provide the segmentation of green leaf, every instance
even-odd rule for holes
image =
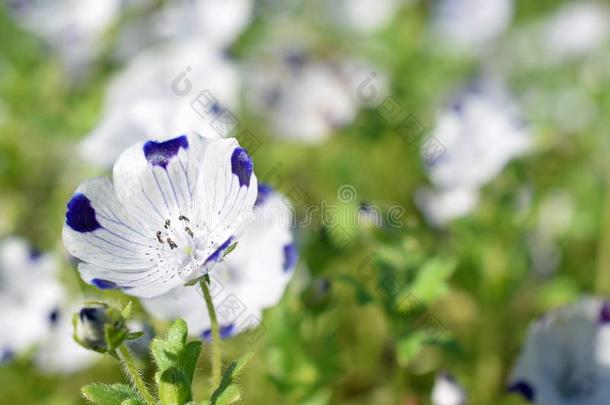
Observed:
[[[230,405],[235,404],[240,401],[241,395],[238,385],[232,384],[227,387],[219,396],[214,405]]]
[[[238,395],[236,400],[237,402],[240,398],[238,387],[234,384],[250,361],[253,359],[255,353],[249,352],[236,361],[231,362],[225,372],[218,388],[214,392],[210,400],[211,404],[217,405],[221,403],[220,401],[222,397],[226,401],[232,398],[235,398],[235,389],[237,389],[237,393]],[[224,404],[232,404],[236,402],[221,402]],[[229,393],[225,392],[230,389]],[[236,388],[229,388],[234,387]]]
[[[159,390],[159,398],[162,404],[167,405],[181,405],[186,403],[191,400],[191,391],[190,382],[184,374],[179,370],[173,367],[164,371],[160,377]]]
[[[425,263],[419,272],[410,290],[411,293],[424,303],[429,303],[444,294],[447,288],[447,280],[451,275],[455,268],[455,262],[443,259],[432,259]]]
[[[165,339],[161,338],[156,338],[152,341],[150,346],[152,354],[158,367],[158,371],[155,375],[155,380],[160,387],[166,377],[166,384],[173,378],[185,378],[184,384],[188,387],[188,395],[183,395],[181,391],[180,397],[190,401],[191,393],[190,388],[201,349],[201,342],[197,341],[187,342],[188,329],[186,323],[181,318],[172,323]],[[174,369],[170,373],[165,374],[169,369]],[[181,377],[177,377],[179,372]],[[180,390],[185,389],[181,386]],[[169,390],[167,395],[170,395]]]
[[[422,331],[417,331],[408,336],[401,339],[397,342],[397,358],[398,362],[402,367],[407,366],[411,359],[418,353],[425,343],[426,337],[425,333]]]
[[[124,401],[131,401],[128,405],[143,404],[136,390],[125,384],[107,384],[95,383],[84,386],[81,390],[82,395],[90,402],[101,405],[122,405]]]

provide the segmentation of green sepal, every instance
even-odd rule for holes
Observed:
[[[138,339],[144,335],[144,332],[140,331],[136,331],[138,332],[128,332],[126,336],[126,340],[134,340]]]
[[[85,386],[81,389],[81,393],[86,400],[99,405],[122,405],[128,400],[127,404],[132,405],[144,405],[135,389],[125,384],[109,384],[93,383]]]
[[[238,243],[239,242],[235,242],[226,248],[221,259],[222,260],[228,255],[237,247]]]

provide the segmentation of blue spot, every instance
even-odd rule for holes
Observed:
[[[42,253],[41,251],[35,248],[30,248],[29,253],[29,258],[31,261],[35,261],[39,259],[41,257]]]
[[[149,141],[144,144],[143,149],[145,157],[153,166],[159,166],[166,169],[170,160],[178,154],[181,148],[187,150],[189,146],[187,136],[183,135],[163,142]]]
[[[273,192],[273,188],[267,184],[259,183],[258,186],[258,192],[257,197],[255,202],[255,206],[258,206],[262,205]]]
[[[58,321],[60,316],[59,308],[55,308],[49,313],[49,317],[48,318],[51,325],[53,325],[57,324]]]
[[[75,231],[83,233],[92,232],[102,227],[96,219],[95,211],[91,205],[91,201],[82,193],[76,193],[67,204],[66,221],[67,225]]]
[[[228,248],[232,240],[232,237],[229,237],[226,241],[217,248],[206,260],[204,264],[206,264],[211,261],[213,261],[217,262],[222,258],[222,254],[224,250]]]
[[[283,271],[287,272],[293,269],[297,262],[298,258],[298,252],[296,248],[293,243],[285,245],[283,249],[284,256]]]
[[[291,68],[296,70],[302,68],[306,63],[308,59],[307,55],[303,52],[296,50],[287,53],[284,59],[287,65]]]
[[[232,323],[225,326],[221,326],[220,329],[219,334],[220,332],[220,337],[224,339],[228,338],[232,336],[234,331],[234,323],[233,325]]]
[[[220,327],[219,333],[221,338],[224,339],[231,337],[233,335],[235,327],[233,323],[227,325],[221,326]],[[201,334],[201,338],[207,341],[211,341],[212,335],[211,329],[206,329],[208,330],[204,330]]]
[[[234,150],[231,158],[231,162],[232,170],[233,174],[237,176],[239,181],[240,187],[249,185],[251,175],[253,170],[253,162],[252,160],[244,148],[239,147]]]
[[[606,324],[610,323],[610,302],[606,301],[604,301],[600,310],[598,322],[601,324]]]
[[[95,278],[91,280],[91,284],[92,284],[98,288],[103,290],[108,289],[119,289],[120,287],[115,283],[111,281],[103,279]]]
[[[524,381],[517,381],[508,387],[508,391],[514,393],[520,394],[526,399],[531,402],[534,400],[535,395],[535,391],[531,385]]]
[[[3,348],[0,352],[0,363],[5,363],[9,362],[15,357],[15,353],[12,349],[8,348]]]
[[[211,105],[210,112],[211,113],[215,116],[219,116],[223,112],[223,108],[221,107],[219,103],[215,102]]]

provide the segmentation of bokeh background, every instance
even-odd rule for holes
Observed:
[[[603,1],[416,0],[248,1],[25,1],[7,0],[0,9],[0,238],[18,234],[38,249],[61,257],[61,279],[75,300],[86,297],[128,302],[130,298],[118,292],[101,292],[81,281],[60,241],[66,203],[81,179],[109,172],[114,157],[109,150],[125,147],[145,136],[164,136],[187,125],[200,132],[224,130],[224,136],[236,136],[254,157],[256,175],[289,197],[300,221],[294,231],[301,259],[282,301],[266,311],[257,334],[242,334],[224,342],[227,360],[251,349],[257,357],[242,379],[245,404],[428,404],[438,373],[453,374],[471,404],[525,404],[505,389],[529,322],[544,312],[585,295],[610,295],[609,107],[610,103],[610,3]],[[80,387],[89,382],[116,382],[122,379],[118,365],[108,357],[72,373],[43,373],[26,353],[0,366],[0,402],[8,404],[81,404]],[[216,113],[229,112],[234,119],[216,126],[189,111],[192,98],[206,88],[219,100]],[[192,78],[189,98],[176,94],[174,81],[187,66],[201,67],[205,72]],[[209,370],[206,345],[198,370],[196,391],[204,392]],[[150,318],[138,305],[138,316],[161,335],[168,325]],[[144,350],[140,365],[152,374],[152,365]]]

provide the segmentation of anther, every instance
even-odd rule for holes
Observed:
[[[159,243],[163,244],[164,242],[162,238],[162,233],[161,231],[157,231],[156,236],[159,242]]]
[[[167,219],[166,221],[165,219],[165,223],[164,225],[165,229],[168,229],[170,227],[171,223],[169,219]]]
[[[194,235],[192,231],[189,227],[185,227],[184,229],[188,234],[192,239],[194,236]]]
[[[170,247],[170,249],[174,250],[173,249],[178,247],[178,245],[169,238],[168,237],[167,241]]]
[[[185,220],[183,221],[190,222],[190,221],[186,216],[182,215],[180,215],[179,218],[180,221]]]

